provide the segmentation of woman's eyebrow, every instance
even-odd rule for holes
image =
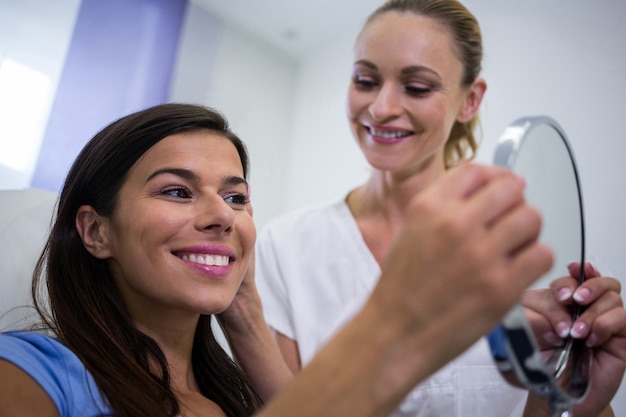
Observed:
[[[155,171],[146,179],[146,183],[156,177],[160,175],[169,174],[175,175],[187,180],[192,181],[198,181],[199,179],[198,175],[194,172],[190,170],[186,169],[178,168],[163,168]]]
[[[363,59],[361,59],[357,61],[353,64],[356,66],[358,65],[366,67],[373,70],[377,70],[378,69],[376,65],[370,61]]]
[[[440,76],[436,71],[431,68],[424,66],[420,65],[416,65],[414,66],[410,66],[402,69],[401,72],[403,75],[407,75],[420,72],[427,72],[432,74],[438,77],[440,77]]]
[[[401,73],[404,75],[409,75],[414,73],[423,72],[427,72],[440,77],[440,76],[436,71],[429,67],[421,65],[412,65],[401,69]],[[354,66],[361,66],[377,71],[378,67],[373,63],[364,59],[362,59],[355,62]]]
[[[200,181],[200,178],[194,171],[186,169],[180,168],[161,168],[152,173],[146,180],[146,183],[156,177],[160,175],[169,174],[177,176],[189,181],[196,182]],[[248,186],[248,182],[243,178],[239,176],[234,175],[230,176],[226,176],[221,182],[225,185],[236,185],[243,184]]]
[[[224,178],[223,183],[226,185],[236,185],[243,184],[247,186],[245,187],[248,187],[248,183],[244,178],[237,176],[228,176]]]

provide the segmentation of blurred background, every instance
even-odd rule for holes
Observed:
[[[227,116],[233,128],[247,143],[252,159],[251,181],[256,223],[260,230],[271,218],[298,207],[338,199],[366,178],[368,169],[352,139],[346,118],[345,97],[352,68],[352,46],[365,17],[379,4],[379,0],[61,0],[0,0],[0,189],[43,188],[58,193],[69,166],[86,141],[104,125],[128,113],[162,102],[192,102],[217,108]],[[622,0],[526,0],[522,2],[495,0],[467,0],[462,2],[476,15],[482,27],[485,50],[483,74],[489,87],[481,109],[482,139],[478,160],[490,164],[498,137],[509,123],[523,116],[547,115],[556,119],[569,137],[581,175],[589,257],[604,274],[618,276],[626,286],[626,194],[625,175],[626,135],[623,128],[626,120],[626,3]],[[626,390],[624,383],[613,404],[617,417],[626,417]]]

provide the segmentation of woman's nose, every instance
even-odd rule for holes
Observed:
[[[398,93],[393,85],[389,84],[384,84],[378,91],[374,99],[368,109],[374,120],[379,121],[383,121],[400,115],[401,111],[401,104],[398,95]]]
[[[232,230],[235,218],[233,209],[229,204],[225,202],[221,196],[216,195],[203,199],[205,200],[198,205],[198,211],[196,221],[196,228],[199,230],[210,230],[218,232],[228,232]]]

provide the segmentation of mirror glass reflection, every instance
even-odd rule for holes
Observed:
[[[531,288],[547,288],[554,279],[568,273],[567,265],[572,262],[580,262],[584,257],[584,233],[582,209],[579,196],[578,178],[568,145],[557,129],[546,121],[538,124],[539,119],[535,119],[536,125],[529,130],[516,153],[515,157],[510,168],[524,177],[527,182],[525,196],[529,203],[540,210],[543,220],[542,231],[540,239],[554,250],[555,259],[553,268]]]
[[[581,281],[584,277],[582,270],[585,258],[584,218],[577,169],[571,148],[563,130],[553,119],[543,116],[520,118],[507,128],[499,140],[494,159],[494,164],[504,166],[521,175],[527,182],[525,193],[527,200],[541,212],[543,222],[540,240],[552,248],[555,258],[553,268],[530,288],[530,294],[537,296],[548,291],[551,281],[569,274],[567,265],[577,261],[581,267]],[[559,348],[545,348],[533,334],[529,323],[531,318],[526,316],[523,308],[518,304],[504,319],[501,326],[495,330],[489,339],[496,362],[507,380],[517,382],[550,399],[555,416],[568,411],[573,403],[585,394],[588,384],[588,374],[591,357],[584,343],[569,339]],[[579,312],[573,309],[571,316],[575,317]]]

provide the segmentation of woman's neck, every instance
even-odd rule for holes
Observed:
[[[442,165],[441,169],[427,169],[413,175],[400,175],[385,171],[374,171],[366,183],[349,193],[346,198],[346,202],[358,226],[362,236],[371,253],[380,265],[383,261],[395,237],[402,228],[405,222],[409,203],[414,197],[441,177],[446,172]]]
[[[406,217],[406,210],[411,199],[435,182],[445,173],[445,168],[432,165],[416,173],[407,174],[387,171],[374,170],[367,181],[348,195],[346,201],[357,221],[362,218],[373,217],[384,217],[392,224],[403,223]]]
[[[196,328],[198,323],[197,320],[193,325],[190,323],[186,326],[173,326],[165,322],[149,325],[136,323],[138,329],[154,340],[158,345],[165,357],[168,365],[168,369],[170,373],[171,385],[174,390],[187,391],[187,390],[196,391],[198,389],[193,372],[192,365],[192,352]],[[157,368],[152,370],[159,373]]]

